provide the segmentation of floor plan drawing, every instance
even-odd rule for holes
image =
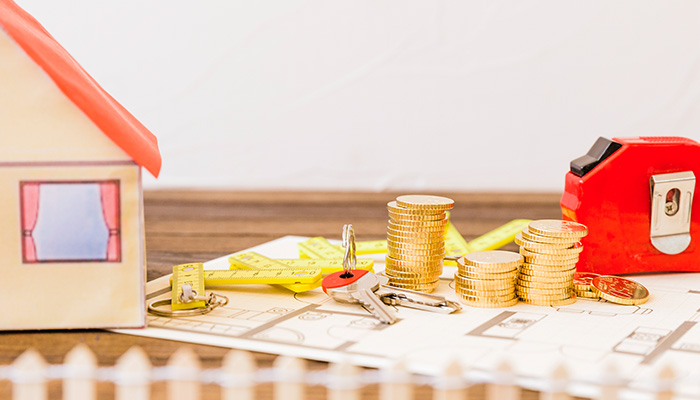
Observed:
[[[465,366],[487,371],[506,359],[520,375],[545,376],[554,367],[563,363],[582,379],[589,379],[591,371],[599,371],[601,365],[617,364],[630,382],[641,381],[661,365],[669,363],[680,366],[700,365],[700,273],[679,274],[641,275],[632,277],[648,288],[651,294],[650,301],[640,306],[620,306],[600,300],[580,299],[573,305],[560,307],[538,307],[522,303],[505,309],[486,309],[464,306],[461,312],[447,315],[394,306],[400,321],[392,325],[382,324],[359,305],[337,303],[319,289],[295,294],[281,287],[261,286],[216,287],[206,288],[229,297],[228,305],[201,316],[181,318],[148,317],[148,328],[139,330],[117,330],[124,333],[288,355],[333,362],[345,360],[368,367],[383,367],[402,359],[415,373],[436,374],[455,358]],[[285,237],[250,249],[271,258],[292,258],[298,256],[295,244],[305,238]],[[170,292],[168,276],[149,282],[147,289],[148,301],[168,298]],[[435,292],[456,301],[452,285],[453,267],[445,267],[441,285]],[[227,256],[205,264],[206,269],[228,269]],[[375,257],[375,273],[382,269],[382,254]]]

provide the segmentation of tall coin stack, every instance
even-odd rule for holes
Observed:
[[[461,301],[465,304],[476,307],[491,308],[509,307],[518,303],[515,286],[519,268],[523,261],[523,257],[519,254],[512,251],[484,251],[469,253],[457,260],[458,270],[454,277],[455,290]]]
[[[579,255],[583,248],[579,240],[587,234],[587,226],[575,222],[556,220],[538,220],[530,223],[528,227],[516,235],[515,240],[516,244],[520,245],[520,253],[525,257],[525,263],[521,267],[516,286],[516,292],[523,301],[530,304],[542,306],[559,306],[572,304],[576,301],[576,297],[573,280]]]
[[[454,201],[446,197],[423,195],[404,195],[387,204],[389,216],[387,231],[387,244],[388,252],[384,274],[389,278],[388,284],[401,288],[425,292],[431,292],[438,286],[445,254],[445,230],[447,221],[446,210],[453,209]]]

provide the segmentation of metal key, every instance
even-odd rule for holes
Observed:
[[[460,304],[456,302],[448,300],[442,296],[404,289],[386,285],[384,284],[389,280],[385,277],[380,277],[380,288],[373,293],[380,298],[385,304],[395,306],[402,306],[427,311],[448,314],[456,312],[462,309]]]
[[[373,315],[383,323],[392,324],[396,322],[397,318],[394,313],[374,292],[380,288],[380,279],[374,274],[365,270],[352,270],[348,272],[340,271],[329,275],[324,278],[322,284],[323,290],[335,300],[344,303],[360,303]]]

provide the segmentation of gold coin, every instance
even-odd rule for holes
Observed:
[[[471,279],[487,279],[491,280],[508,279],[514,279],[517,277],[518,269],[501,273],[493,273],[485,272],[470,270],[460,267],[458,269],[458,274],[463,277]]]
[[[549,272],[553,272],[570,271],[576,269],[576,263],[566,264],[545,265],[538,263],[526,262],[522,264],[522,268],[529,269],[534,269],[540,271]]]
[[[557,259],[549,258],[543,258],[532,256],[525,256],[524,258],[526,263],[548,266],[576,265],[579,259],[578,255],[568,258]]]
[[[466,265],[462,263],[463,257],[457,260],[458,265],[458,269],[462,275],[466,275],[471,272],[476,273],[489,273],[493,274],[506,273],[510,273],[517,270],[518,266],[506,265],[499,265],[497,264],[489,266],[476,266]]]
[[[577,301],[575,295],[572,296],[565,299],[557,300],[545,300],[525,299],[521,299],[524,303],[532,305],[541,306],[555,307],[569,305],[573,304]]]
[[[426,239],[441,238],[444,240],[445,235],[445,231],[422,231],[412,230],[414,231],[398,230],[394,229],[388,226],[387,229],[387,234],[398,237],[409,239]]]
[[[571,283],[572,279],[566,276],[562,277],[549,277],[535,276],[520,274],[517,279],[520,281],[525,281],[535,283],[542,283],[546,284],[553,283]]]
[[[394,225],[414,228],[423,227],[434,227],[443,228],[447,223],[447,219],[435,220],[421,220],[415,221],[417,220],[401,219],[395,219],[391,218],[389,221],[393,223]]]
[[[555,266],[542,265],[538,264],[524,263],[523,264],[520,269],[523,270],[528,271],[532,270],[536,272],[557,273],[563,272],[570,273],[575,272],[575,264]]]
[[[483,293],[475,291],[465,290],[467,289],[456,288],[456,294],[461,297],[469,299],[473,301],[480,301],[487,300],[499,302],[507,301],[517,297],[515,292],[511,292],[500,294]]]
[[[386,228],[388,233],[390,233],[395,236],[411,236],[415,237],[426,236],[445,236],[445,226],[416,226],[404,225],[396,224],[390,220],[389,220]]]
[[[543,243],[531,241],[523,238],[521,231],[514,236],[514,242],[518,245],[524,247],[528,250],[553,249],[557,249],[557,250],[570,248],[573,245],[570,243]]]
[[[530,232],[544,236],[551,236],[565,238],[577,238],[579,239],[587,235],[588,231],[587,227],[584,225],[573,221],[553,220],[538,220],[530,222],[528,226]]]
[[[436,280],[435,282],[423,284],[410,284],[394,283],[389,286],[393,286],[399,288],[417,291],[426,292],[431,292],[440,285],[440,280]]]
[[[536,251],[531,251],[521,247],[519,249],[519,253],[525,257],[535,257],[539,259],[553,259],[557,260],[578,258],[579,254],[583,247],[578,248],[578,247],[567,249],[548,249],[554,251],[551,253],[544,253]]]
[[[582,291],[576,290],[575,292],[577,297],[581,297],[597,299],[600,297],[591,291]]]
[[[577,255],[582,252],[583,246],[580,242],[576,242],[572,247],[564,249],[556,248],[545,248],[545,247],[533,249],[521,245],[520,250],[520,254],[525,255],[535,255],[542,256],[549,255],[554,256]]]
[[[456,274],[454,276],[455,283],[463,288],[480,290],[481,289],[504,289],[513,288],[516,282],[512,279],[506,280],[482,280],[466,278]]]
[[[501,308],[510,307],[518,304],[519,301],[517,297],[511,300],[500,302],[494,302],[486,300],[482,301],[471,300],[468,298],[463,297],[459,297],[460,302],[466,305],[479,308]]]
[[[541,278],[545,279],[556,278],[566,278],[569,282],[573,282],[573,273],[567,275],[565,274],[561,274],[541,273],[526,271],[525,272],[521,271],[518,277],[523,280],[530,280],[534,279],[536,280]]]
[[[526,226],[521,232],[521,236],[523,240],[547,244],[567,244],[572,245],[579,240],[575,238],[562,238],[558,237],[546,236],[539,235],[530,231]]]
[[[571,289],[572,287],[570,282],[545,282],[537,281],[517,280],[516,285],[523,288],[532,289],[554,290],[555,289]]]
[[[387,248],[387,254],[392,257],[405,260],[410,259],[424,259],[427,261],[435,261],[444,259],[444,248],[437,249],[433,250],[413,250],[405,249]]]
[[[443,260],[441,259],[431,261],[415,260],[407,260],[399,259],[389,256],[385,256],[385,262],[386,266],[398,267],[415,268],[438,268],[442,269],[443,264]]]
[[[445,239],[443,235],[423,237],[403,236],[396,236],[392,234],[387,234],[387,241],[398,243],[407,243],[426,244],[430,243],[434,244],[439,243],[444,243]]]
[[[396,276],[403,276],[407,277],[414,276],[432,276],[439,277],[442,273],[442,269],[435,268],[427,269],[428,268],[422,269],[402,269],[401,267],[397,268],[390,267],[386,267],[384,271],[385,273]]]
[[[572,289],[568,291],[564,291],[553,293],[533,293],[520,290],[516,290],[517,296],[524,299],[545,300],[543,299],[552,300],[559,300],[567,298],[573,295],[575,295],[575,291]]]
[[[400,213],[389,211],[388,214],[391,219],[401,221],[434,221],[445,220],[447,217],[445,212],[441,212],[437,214],[418,214],[404,213]]]
[[[396,242],[392,240],[387,240],[387,244],[388,248],[400,249],[415,250],[445,250],[445,246],[444,242],[427,243],[413,242]]]
[[[421,209],[444,210],[452,209],[454,206],[454,200],[446,197],[430,195],[403,195],[396,198],[396,205],[399,207],[411,209]]]
[[[519,253],[508,251],[493,250],[489,251],[479,251],[466,254],[462,259],[465,265],[469,265],[477,267],[505,266],[516,267],[520,265],[523,261],[523,257]]]
[[[419,278],[409,278],[389,275],[385,272],[380,274],[388,278],[388,285],[392,286],[397,283],[406,285],[417,284],[428,284],[434,282],[436,279],[432,276],[427,276]]]
[[[573,287],[569,286],[570,287],[543,288],[534,288],[526,287],[516,284],[515,287],[517,292],[522,293],[528,295],[545,295],[543,296],[562,294],[569,293],[573,292]]]
[[[407,208],[398,206],[396,201],[391,201],[387,203],[387,208],[389,212],[400,214],[404,214],[421,215],[425,214],[430,215],[441,214],[445,214],[445,210],[435,209],[429,209]]]
[[[591,290],[601,298],[613,303],[625,305],[639,305],[645,303],[649,297],[649,292],[644,286],[633,280],[615,276],[600,276],[594,278],[591,283]]]

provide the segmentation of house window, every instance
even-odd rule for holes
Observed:
[[[62,262],[119,262],[121,258],[121,236],[119,180],[104,181],[72,182],[20,182],[22,252],[23,263]]]

